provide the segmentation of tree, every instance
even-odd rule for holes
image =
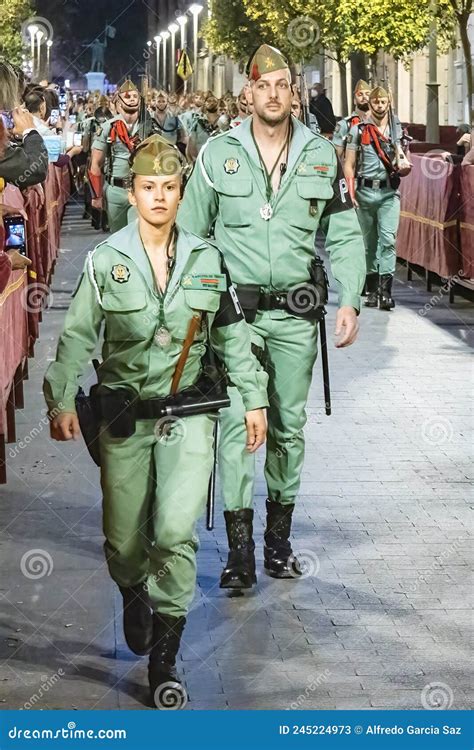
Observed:
[[[13,64],[20,65],[22,61],[22,54],[25,50],[25,42],[22,36],[22,24],[33,16],[33,9],[30,0],[0,0],[0,55],[9,62]]]
[[[214,0],[212,7],[212,17],[202,26],[202,35],[208,45],[214,52],[225,55],[237,62],[248,59],[252,52],[262,43],[267,41],[265,32],[255,20],[250,19],[245,10],[243,0]]]

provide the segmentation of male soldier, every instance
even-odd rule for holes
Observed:
[[[186,153],[188,160],[193,163],[195,162],[200,150],[210,137],[220,132],[220,124],[219,122],[220,114],[218,106],[218,100],[212,92],[208,91],[205,97],[202,109],[202,114],[197,114],[191,125]]]
[[[307,289],[314,260],[314,238],[318,226],[325,232],[333,274],[339,287],[339,309],[336,322],[337,347],[349,346],[356,339],[361,291],[365,273],[363,242],[357,218],[348,194],[334,147],[290,115],[293,91],[289,66],[279,51],[263,44],[250,61],[248,93],[255,112],[238,127],[209,140],[201,150],[178,214],[178,224],[206,236],[213,224],[216,242],[223,253],[251,329],[251,339],[261,353],[269,378],[268,438],[265,473],[268,491],[265,539],[265,568],[270,575],[280,578],[296,576],[299,569],[293,558],[289,539],[292,515],[304,458],[305,409],[317,350],[317,299],[300,301],[302,290]],[[240,447],[242,404],[234,390],[231,406],[221,420],[220,469],[230,555],[220,583],[223,588],[250,588],[255,581],[254,543],[252,538],[254,461],[247,459]]]
[[[127,180],[129,173],[129,158],[141,139],[151,136],[153,129],[152,119],[147,116],[142,124],[139,120],[140,102],[141,98],[137,88],[132,81],[126,80],[119,89],[116,103],[117,115],[106,123],[97,133],[92,145],[91,164],[89,172],[89,181],[94,196],[92,203],[93,208],[101,209],[103,204],[104,169],[107,165],[106,180],[107,184],[105,188],[106,206],[110,231],[114,232],[126,226],[128,212],[130,208],[127,189]]]
[[[185,131],[177,115],[173,114],[168,107],[168,96],[166,92],[161,89],[154,100],[154,107],[153,116],[156,126],[156,132],[173,145],[182,144],[186,144],[186,136]]]
[[[246,96],[246,87],[243,86],[237,99],[238,115],[231,120],[230,127],[232,128],[236,127],[242,123],[249,115],[248,108],[248,104]]]
[[[332,141],[340,158],[344,158],[347,139],[351,127],[360,123],[366,119],[369,108],[370,85],[361,79],[357,83],[354,92],[354,101],[355,107],[353,112],[347,117],[340,119],[336,125]]]
[[[100,229],[101,227],[105,230],[107,226],[107,216],[104,210],[98,210],[92,207],[92,191],[87,176],[90,172],[92,147],[98,131],[102,129],[106,121],[112,119],[112,114],[106,104],[96,109],[93,116],[85,118],[82,122],[82,147],[87,159],[86,179],[84,185],[84,198],[85,208],[83,218],[91,218],[91,222],[94,229]]]
[[[400,214],[400,195],[398,189],[400,178],[396,172],[394,162],[402,134],[401,122],[394,117],[394,132],[390,132],[389,111],[389,95],[386,90],[378,86],[371,91],[369,97],[369,114],[364,123],[354,124],[347,137],[346,154],[344,169],[352,199],[358,210],[358,216],[364,238],[366,254],[366,293],[365,306],[391,310],[395,305],[392,295],[392,283],[396,265],[396,237]]]

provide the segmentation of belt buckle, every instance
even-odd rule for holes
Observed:
[[[372,182],[372,187],[375,189],[380,189],[380,185],[381,181],[380,179],[374,179]]]

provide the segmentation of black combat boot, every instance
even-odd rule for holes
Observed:
[[[281,504],[268,498],[266,502],[267,516],[266,530],[264,536],[264,567],[269,576],[276,578],[293,578],[303,575],[298,560],[294,557],[289,539],[294,504]]]
[[[365,284],[366,298],[363,304],[368,307],[378,307],[379,283],[379,277],[378,273],[367,274]]]
[[[395,302],[392,296],[392,290],[393,274],[384,274],[380,276],[379,297],[379,309],[389,311],[395,307]]]
[[[179,650],[181,638],[186,620],[185,616],[177,617],[160,613],[153,613],[153,643],[150,655],[148,671],[150,690],[151,702],[156,708],[164,710],[174,710],[185,707],[188,699],[186,691],[179,678],[176,671],[176,657]]]
[[[220,588],[239,589],[249,589],[256,583],[255,560],[254,552],[255,546],[253,539],[253,517],[254,513],[252,509],[242,509],[235,511],[224,511],[229,547],[229,553],[227,563],[221,575]]]
[[[123,626],[125,638],[128,646],[134,653],[141,656],[149,653],[152,645],[152,611],[149,596],[144,582],[131,587],[119,587],[123,597]]]

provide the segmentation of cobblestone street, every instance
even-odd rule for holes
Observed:
[[[321,364],[317,361],[308,412],[306,461],[292,535],[293,550],[305,564],[303,579],[276,581],[264,575],[262,552],[265,497],[260,450],[256,503],[257,587],[244,596],[231,598],[217,585],[227,550],[223,519],[219,502],[214,532],[200,528],[198,592],[185,629],[179,664],[190,698],[187,709],[418,709],[436,707],[463,709],[472,707],[471,638],[472,579],[470,575],[472,483],[473,372],[471,354],[474,306],[458,297],[450,306],[447,293],[426,292],[423,280],[406,281],[406,269],[400,266],[393,292],[398,305],[392,313],[363,308],[359,341],[348,349],[336,350],[332,344],[336,302],[333,283],[328,318],[333,415],[324,416]],[[82,221],[80,207],[71,203],[67,208],[49,309],[45,310],[25,392],[25,409],[17,414],[17,443],[7,446],[8,483],[0,489],[0,563],[1,567],[0,700],[3,708],[147,709],[146,658],[135,657],[123,643],[121,596],[109,577],[103,556],[99,475],[83,444],[51,442],[41,390],[43,374],[54,354],[58,335],[87,250],[104,237]]]

